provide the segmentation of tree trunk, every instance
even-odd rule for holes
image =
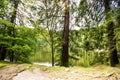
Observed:
[[[68,66],[69,62],[69,54],[68,50],[69,46],[69,0],[66,0],[65,3],[65,12],[64,23],[64,27],[62,39],[62,49],[61,62],[61,66]]]
[[[110,56],[110,62],[111,66],[116,66],[114,65],[119,63],[119,62],[117,54],[116,43],[115,35],[114,30],[115,25],[113,24],[115,23],[111,22],[108,24],[108,40],[109,50],[110,54],[109,52]]]
[[[115,26],[113,21],[111,21],[108,23],[107,27],[108,35],[108,45],[110,58],[110,62],[111,66],[114,66],[119,63],[119,62],[117,54],[116,44],[115,31],[114,33]],[[109,13],[110,11],[109,0],[104,0],[105,11],[106,15],[106,21],[109,21],[110,18],[111,20],[111,17]]]
[[[0,60],[4,61],[4,60],[6,57],[6,48],[2,47],[1,46],[0,53]]]
[[[9,54],[10,60],[10,62],[13,62],[14,60],[14,52],[12,50]]]
[[[52,66],[54,66],[54,41],[53,37],[54,39],[53,34],[53,29],[52,31],[49,27],[49,19],[48,21],[49,17],[48,6],[50,4],[46,3],[50,0],[45,0],[46,13],[46,20],[47,18],[46,25],[47,29],[48,28],[50,39],[51,43],[50,41],[51,51],[51,56],[52,62]],[[51,26],[52,28],[52,25]]]
[[[17,13],[18,3],[19,5],[20,0],[14,0],[16,1],[12,0],[14,1],[10,0],[12,1],[14,6],[13,6],[14,8],[14,12],[12,13],[11,20],[9,20],[13,23],[15,23],[15,21]],[[9,34],[13,37],[15,38],[15,28],[13,27],[11,28],[10,29],[10,33]],[[14,51],[11,51],[10,56],[10,61],[13,62],[14,60]],[[12,42],[12,46],[14,46],[14,42]]]
[[[54,66],[54,43],[53,38],[52,36],[51,47],[52,51],[51,49],[52,52],[52,66]],[[53,34],[52,35],[53,37]]]

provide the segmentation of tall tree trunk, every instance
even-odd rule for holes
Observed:
[[[64,23],[64,27],[62,39],[63,43],[62,41],[62,49],[61,62],[61,66],[68,66],[69,62],[69,49],[68,51],[69,45],[69,0],[66,0],[65,3],[65,12]]]
[[[114,33],[115,26],[113,21],[111,21],[108,23],[107,27],[108,35],[108,45],[109,49],[110,61],[111,66],[114,66],[119,63],[119,62],[117,54],[116,44],[115,31]],[[111,17],[110,13],[109,15],[110,9],[109,0],[104,0],[105,11],[106,15],[106,22],[107,20],[108,22]]]
[[[14,10],[12,14],[10,22],[11,21],[13,23],[15,23],[15,21],[17,13],[18,3],[19,5],[20,0],[11,0],[12,3],[13,1],[13,6]],[[15,28],[14,27],[10,29],[10,35],[15,38]],[[10,57],[10,61],[13,62],[14,58],[14,51],[11,51],[10,55],[11,53]],[[14,42],[12,42],[12,46],[14,46]]]

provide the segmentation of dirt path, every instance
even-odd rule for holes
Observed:
[[[32,71],[27,70],[22,72],[17,75],[18,76],[13,77],[13,80],[51,80],[51,79],[43,74],[43,72],[42,72],[38,69],[37,68]]]
[[[23,64],[18,64],[20,65],[13,65],[1,68],[0,69],[0,80],[12,80],[13,76],[14,76],[18,75],[16,74],[19,73],[24,70],[27,65]]]
[[[37,66],[32,66],[24,64],[19,64],[21,65],[14,65],[7,67],[1,68],[0,71],[0,80],[120,80],[120,69],[118,68],[114,68],[103,66],[92,68],[94,67],[90,68],[74,67],[69,68],[59,67],[53,67]]]

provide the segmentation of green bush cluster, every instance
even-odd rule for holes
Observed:
[[[36,37],[35,33],[36,34],[35,30],[27,27],[21,26],[16,26],[10,22],[6,20],[0,19],[0,60],[5,60],[5,59],[16,62],[29,62],[29,57],[31,54],[31,52],[35,50],[35,46],[36,40],[35,35]],[[12,30],[14,31],[9,31]]]

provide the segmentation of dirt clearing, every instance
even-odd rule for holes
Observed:
[[[54,67],[38,66],[39,65],[35,66],[26,64],[20,64],[18,65],[14,65],[1,68],[0,69],[0,80],[120,80],[120,68],[115,68],[114,66],[114,68],[107,66],[102,65],[97,67],[86,68],[80,67],[71,67],[67,68],[63,67]]]

